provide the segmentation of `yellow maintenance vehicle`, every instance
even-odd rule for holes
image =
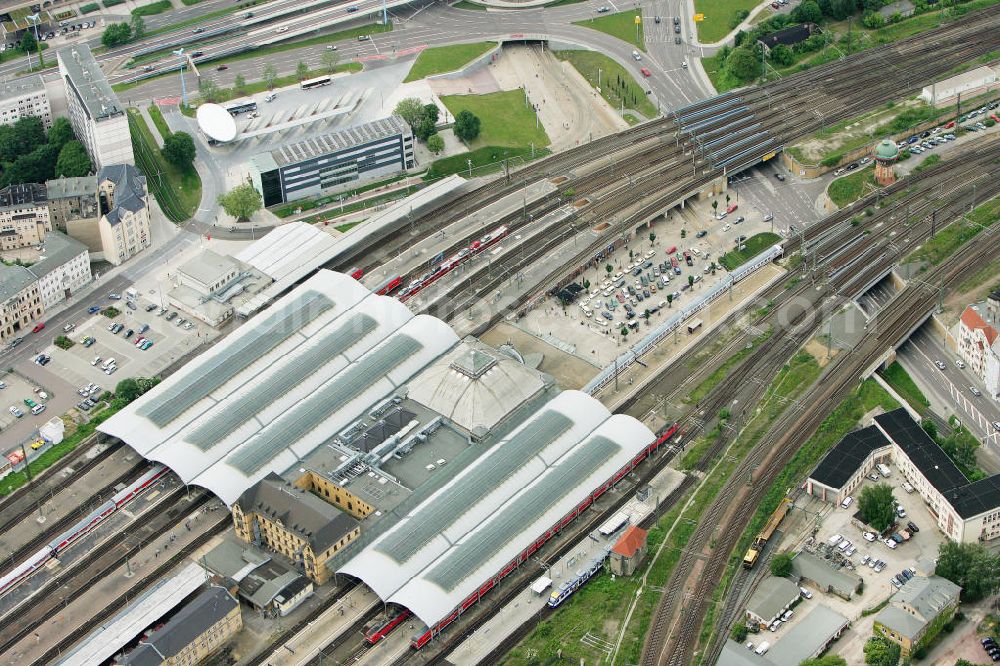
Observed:
[[[764,527],[757,535],[753,543],[748,550],[744,558],[743,563],[744,568],[751,569],[755,564],[762,550],[780,523],[791,507],[793,501],[786,497],[781,501],[776,509],[772,514]]]

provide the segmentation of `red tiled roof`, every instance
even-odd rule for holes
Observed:
[[[982,318],[976,310],[970,306],[966,308],[961,317],[962,322],[968,329],[981,329],[986,337],[990,345],[998,338],[998,331],[982,319]]]
[[[625,557],[631,557],[635,555],[636,551],[645,545],[647,536],[647,531],[635,526],[629,526],[622,535],[612,549],[612,551]]]

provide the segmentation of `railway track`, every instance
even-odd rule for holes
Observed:
[[[675,569],[675,577],[671,579],[656,615],[644,650],[643,663],[684,663],[678,659],[691,657],[697,637],[691,635],[700,632],[700,613],[694,620],[689,596],[685,608],[681,631],[671,632],[679,605],[679,597],[684,588],[684,582],[694,569],[696,554],[710,540],[717,544],[711,551],[713,558],[722,557],[724,565],[730,550],[720,549],[718,527],[724,523],[722,514],[730,509],[733,498],[721,492],[693,536],[689,547]],[[855,294],[851,293],[838,295],[841,289],[859,283],[852,274],[839,281],[832,281],[823,292],[832,291],[833,310]],[[968,198],[964,191],[956,190],[940,210],[942,216],[955,216],[967,206]],[[782,343],[782,348],[793,351],[814,333],[819,322],[814,320],[811,325],[791,329],[793,334],[788,343]],[[745,384],[749,378],[750,368],[768,368],[767,363],[761,365],[751,357],[735,369],[731,376]],[[912,237],[920,238],[930,233],[930,217],[925,217],[915,224],[911,224],[907,233]],[[883,269],[876,266],[886,263],[887,258],[883,253],[871,266],[860,269],[862,275],[877,276]],[[704,413],[712,414],[714,410],[728,404],[728,395],[724,400],[717,397],[704,409]],[[996,195],[1000,186],[988,187],[976,201],[981,201]],[[740,502],[741,511],[748,512],[747,521],[752,514],[755,502]],[[754,465],[760,455],[756,449],[744,462]],[[704,570],[696,582],[700,589],[708,585]],[[742,533],[742,529],[733,531],[733,540],[738,539]],[[872,247],[861,249],[861,256],[872,252]],[[738,469],[733,478],[746,478]],[[921,213],[934,204],[930,202],[921,207]],[[808,398],[802,398],[800,404],[812,404]],[[761,483],[760,493],[767,489],[767,483]],[[776,347],[777,338],[773,338],[769,347]],[[733,483],[729,493],[735,492],[737,484]],[[958,176],[967,176],[969,172],[961,171]],[[776,362],[781,360],[780,356],[768,360]],[[725,438],[720,438],[719,446],[724,445]],[[711,589],[704,593],[711,597]],[[714,454],[710,450],[705,458]],[[762,386],[766,383],[761,381],[756,384]],[[980,159],[990,160],[987,155]],[[759,353],[771,356],[765,351]],[[746,401],[741,399],[742,404],[747,405]],[[724,550],[724,557],[718,554]],[[890,261],[894,264],[895,256]],[[893,233],[887,230],[884,234]]]
[[[132,521],[124,531],[124,540],[103,544],[72,564],[69,569],[54,575],[33,591],[31,595],[6,613],[7,617],[17,613],[17,622],[5,621],[0,628],[0,654],[6,653],[12,646],[51,619],[73,598],[86,592],[140,551],[143,545],[178,527],[177,517],[205,504],[210,498],[206,491],[194,491],[192,500],[185,504],[185,490],[183,486],[174,489],[140,520]],[[63,590],[61,594],[54,593]]]

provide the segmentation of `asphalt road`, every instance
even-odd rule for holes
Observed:
[[[370,69],[416,56],[416,51],[424,47],[497,38],[515,34],[545,35],[552,39],[589,46],[615,59],[633,73],[637,80],[650,86],[652,100],[665,108],[682,106],[711,95],[705,85],[688,69],[682,69],[681,62],[697,54],[684,46],[674,46],[672,32],[668,42],[651,35],[647,40],[648,52],[640,63],[631,58],[632,46],[602,32],[571,24],[576,21],[598,16],[596,9],[602,3],[591,1],[557,8],[495,12],[455,9],[436,3],[418,7],[397,13],[394,17],[394,30],[389,33],[376,34],[368,41],[347,40],[337,43],[342,62],[358,59]],[[159,78],[131,89],[121,94],[126,103],[141,104],[149,100],[180,96],[180,83],[177,74]],[[266,61],[275,67],[279,75],[293,73],[299,60],[316,69],[326,45],[318,45],[266,56]],[[225,72],[211,70],[203,73],[221,87],[230,87],[238,73],[250,81],[259,80],[261,67],[259,58],[230,62]],[[647,66],[654,74],[646,80],[638,69]],[[653,6],[669,4],[666,0],[654,0]],[[656,25],[649,17],[648,28]],[[195,87],[189,75],[189,87]]]
[[[945,418],[953,414],[977,437],[985,441],[984,452],[993,463],[991,471],[1000,471],[1000,433],[992,425],[993,421],[1000,422],[1000,404],[987,397],[983,383],[968,367],[961,369],[956,362],[958,355],[944,349],[940,335],[934,335],[926,325],[918,330],[900,350],[897,357],[939,414]],[[983,394],[977,397],[970,391],[970,387],[975,387]],[[941,370],[935,364],[936,360],[945,363],[945,369]]]

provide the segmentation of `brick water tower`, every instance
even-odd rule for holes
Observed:
[[[875,179],[879,185],[884,186],[894,183],[896,179],[894,173],[893,164],[899,159],[899,150],[894,142],[889,139],[883,139],[880,143],[875,146],[873,155],[875,162]]]

